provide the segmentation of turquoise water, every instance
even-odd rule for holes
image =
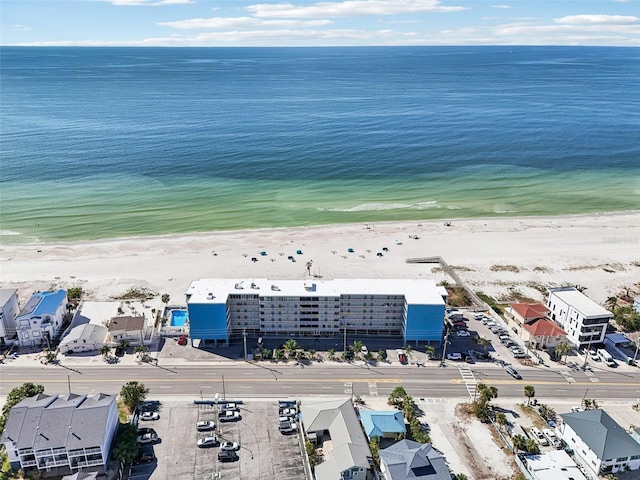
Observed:
[[[188,319],[188,312],[185,310],[171,310],[170,321],[170,325],[174,327],[183,327]]]
[[[0,51],[2,101],[0,159],[0,242],[65,241],[220,230],[428,219],[575,214],[640,209],[640,48],[509,47],[329,48],[290,49],[52,48],[7,47]]]

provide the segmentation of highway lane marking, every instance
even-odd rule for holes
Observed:
[[[141,383],[189,383],[204,382],[210,380],[205,378],[174,378],[169,377],[165,378],[139,379]],[[403,383],[403,379],[395,378],[380,379],[378,378],[359,378],[357,379],[333,379],[332,382],[341,383],[351,382],[356,383]],[[242,383],[246,382],[255,383],[268,383],[275,382],[274,378],[253,379],[237,378],[225,378],[225,383]],[[285,383],[317,383],[319,379],[305,378],[300,378],[292,379],[284,377],[278,377]],[[68,378],[52,379],[46,379],[29,379],[34,383],[66,383]],[[125,383],[124,379],[101,379],[99,383]],[[78,380],[82,377],[73,377]]]

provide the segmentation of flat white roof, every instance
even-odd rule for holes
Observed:
[[[606,316],[613,317],[613,314],[601,306],[579,291],[572,287],[562,287],[560,288],[553,288],[549,289],[550,293],[554,295],[569,305],[573,307],[586,317],[601,317]]]
[[[576,464],[564,450],[557,450],[534,455],[529,455],[525,456],[529,469],[535,475],[535,480],[587,480]]]
[[[415,304],[444,305],[441,290],[431,279],[368,279],[298,280],[242,279],[218,279],[198,279],[191,283],[186,292],[190,297],[189,303],[225,303],[229,294],[253,294],[261,296],[322,297],[338,297],[342,295],[403,295],[408,303]]]

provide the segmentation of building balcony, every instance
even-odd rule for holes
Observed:
[[[35,459],[31,460],[23,460],[21,459],[20,463],[23,468],[35,466],[37,465],[37,461]]]

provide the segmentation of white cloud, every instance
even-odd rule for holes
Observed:
[[[215,17],[211,18],[205,18],[159,23],[160,26],[166,26],[178,29],[213,29],[236,28],[263,28],[267,27],[280,28],[309,27],[327,25],[333,23],[329,20],[312,20],[308,21],[281,19],[267,20],[250,17]]]
[[[18,24],[13,24],[15,25],[3,25],[2,28],[5,29],[18,32],[28,31],[32,30],[30,26]]]
[[[510,9],[513,8],[509,5],[491,5],[492,8],[503,9]]]
[[[288,3],[251,5],[245,8],[257,17],[284,17],[288,18],[313,17],[339,17],[385,15],[426,12],[455,12],[468,9],[464,7],[449,7],[441,6],[439,0],[347,0],[340,2],[321,2],[306,6],[298,6]]]
[[[554,19],[554,22],[562,24],[579,25],[607,24],[620,25],[633,24],[638,23],[639,18],[634,16],[606,15],[573,15]]]

